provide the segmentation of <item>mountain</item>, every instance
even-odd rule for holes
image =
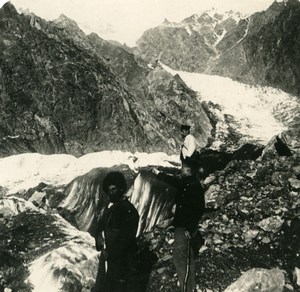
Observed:
[[[31,13],[18,15],[12,5],[6,4],[1,10],[3,22],[1,33],[3,37],[1,55],[0,77],[2,90],[0,152],[2,156],[26,152],[53,153],[69,153],[77,156],[101,150],[112,149],[120,149],[132,151],[161,151],[171,154],[177,153],[182,141],[178,131],[181,123],[191,124],[193,133],[201,147],[211,147],[215,149],[234,150],[248,142],[263,145],[270,139],[284,130],[292,130],[295,141],[297,136],[299,106],[295,98],[269,88],[247,88],[226,79],[220,80],[208,75],[196,76],[192,82],[190,76],[181,71],[172,72],[160,61],[148,62],[128,48],[114,42],[104,40],[95,34],[85,35],[74,21],[63,15],[53,21],[48,22]],[[245,35],[239,46],[248,38],[244,30],[249,26],[246,20],[237,21],[237,16],[230,12],[225,16],[212,12],[201,15],[195,15],[182,21],[180,25],[170,23],[166,20],[164,26],[171,29],[189,30],[198,35],[206,33],[203,37],[205,43],[213,45],[215,51],[223,51],[222,56],[226,56],[226,48]],[[242,58],[234,58],[239,60],[239,67],[232,61],[224,67],[227,73],[234,72],[243,78],[251,76]],[[276,19],[285,5],[280,4],[273,7],[260,22],[264,23]],[[216,69],[210,59],[207,64],[211,70]],[[22,39],[15,33],[17,29],[22,30]],[[250,31],[259,31],[260,26],[256,25]],[[263,121],[267,118],[269,123],[266,127]],[[215,64],[222,59],[215,57]]]
[[[132,54],[115,44],[104,41],[94,35],[87,37],[79,28],[75,22],[63,15],[50,23],[32,14],[19,15],[11,4],[7,3],[1,8],[1,51],[0,55],[1,107],[0,135],[1,139],[0,148],[1,156],[25,152],[56,153],[70,153],[76,155],[107,149],[113,149],[176,152],[181,142],[178,132],[180,123],[189,117],[201,144],[205,145],[210,134],[211,127],[204,128],[200,120],[209,121],[194,93],[185,86],[181,80],[158,70],[150,70],[147,65]],[[173,102],[178,111],[173,113],[159,110],[155,99],[162,98],[161,102],[166,104]],[[186,106],[186,99],[191,100],[191,107]],[[195,107],[199,109],[200,115],[193,113]],[[152,85],[147,81],[151,76]],[[199,119],[192,119],[196,115]]]
[[[236,19],[232,17],[220,21],[218,15],[212,16],[206,13],[200,16],[192,16],[180,23],[172,23],[166,22],[158,27],[146,31],[137,42],[137,50],[145,59],[150,60],[160,59],[165,64],[176,70],[195,72],[224,76],[250,84],[268,85],[296,95],[300,94],[299,79],[299,36],[300,2],[296,0],[289,0],[281,2],[275,1],[267,10],[255,13],[249,17]]]
[[[7,3],[1,8],[1,54],[0,52],[2,98],[1,109],[1,155],[23,152],[31,152],[52,153],[67,152],[77,154],[87,153],[98,149],[125,148],[129,149],[144,148],[147,140],[128,103],[129,95],[120,84],[110,69],[98,58],[76,46],[67,39],[62,42],[57,37],[46,32],[29,17],[20,16],[11,4]]]
[[[216,57],[218,53],[216,47],[225,34],[232,30],[236,26],[241,15],[230,12],[222,15],[213,10],[199,15],[195,14],[179,23],[174,23],[166,20],[158,27],[147,30],[137,42],[136,53],[140,55],[149,62],[153,62],[158,59],[163,63],[175,69],[192,72],[202,72],[207,69],[209,60]]]
[[[0,291],[90,291],[95,281],[99,256],[94,245],[95,210],[103,208],[107,198],[101,187],[103,178],[109,171],[118,170],[125,175],[129,188],[127,196],[136,207],[141,217],[138,236],[139,252],[138,281],[145,291],[174,291],[178,289],[176,272],[172,261],[174,234],[170,223],[175,189],[159,181],[151,171],[151,165],[155,165],[162,171],[177,176],[179,172],[178,148],[180,141],[177,128],[181,122],[191,123],[196,137],[204,146],[208,142],[215,148],[235,148],[248,141],[268,146],[245,144],[232,154],[204,148],[199,155],[208,175],[203,182],[208,213],[203,216],[197,227],[205,242],[196,257],[197,287],[198,291],[251,291],[256,290],[299,291],[300,207],[300,168],[299,139],[297,135],[277,134],[287,128],[299,133],[299,99],[274,88],[248,86],[223,77],[195,75],[191,73],[174,72],[158,61],[147,63],[125,47],[103,40],[94,34],[85,36],[74,21],[63,15],[53,22],[47,22],[32,14],[19,16],[11,5],[7,3],[0,11],[0,139],[0,156],[9,156],[0,159]],[[248,20],[223,22],[218,38],[208,25],[205,43],[211,44],[217,61],[217,49],[225,54],[227,46],[244,43],[248,36]],[[274,7],[259,21],[266,24],[278,19],[282,10],[293,4],[291,2]],[[184,20],[190,27],[199,25],[193,20],[210,21],[210,14],[202,18],[197,16]],[[172,156],[162,153],[130,153],[139,149],[151,152],[158,149],[177,154]],[[72,154],[43,155],[38,153],[11,155],[25,152],[57,153],[68,152]],[[260,24],[251,30],[260,33]],[[215,14],[213,19],[223,20],[221,15]],[[119,148],[124,151],[106,151]],[[211,57],[207,66],[213,65]],[[107,150],[97,154],[98,149]]]
[[[212,67],[206,71],[208,73],[231,77],[246,83],[269,85],[299,96],[300,92],[299,82],[300,78],[299,69],[299,42],[300,44],[299,36],[300,2],[291,0],[282,2],[275,2],[265,11],[256,13],[243,21],[231,32],[234,35],[241,34],[244,30],[244,36],[232,45],[225,36],[218,46],[226,48],[226,52],[222,51]]]

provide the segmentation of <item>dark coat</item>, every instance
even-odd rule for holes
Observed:
[[[175,197],[176,208],[174,218],[172,224],[175,228],[178,227],[183,227],[192,234],[197,229],[198,223],[200,219],[204,212],[205,208],[204,191],[200,183],[196,177],[192,176],[188,176],[179,178],[174,176],[168,175],[160,172],[158,175],[158,178],[176,188],[177,190]]]
[[[139,221],[139,217],[138,213],[136,209],[127,199],[124,199],[119,202],[115,203],[109,208],[107,207],[104,212],[104,217],[103,221],[99,225],[97,235],[99,235],[103,230],[105,234],[106,248],[110,259],[113,259],[119,256],[131,251],[136,248],[136,234],[138,226]]]
[[[98,251],[102,250],[103,246],[97,238],[101,238],[102,231],[105,235],[106,252],[108,253],[107,263],[108,269],[105,273],[105,258],[101,255],[99,263],[99,268],[95,286],[92,291],[117,292],[128,292],[135,291],[133,287],[134,283],[133,278],[136,271],[136,267],[137,245],[136,236],[139,220],[139,216],[136,209],[126,198],[118,202],[105,209],[103,219],[99,223],[96,235],[96,247]]]

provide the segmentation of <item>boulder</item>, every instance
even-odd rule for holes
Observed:
[[[277,269],[270,269],[272,270],[265,269],[255,268],[246,272],[235,282],[227,288],[224,292],[252,292],[256,291],[275,292],[282,292],[285,282],[284,274],[281,270]]]

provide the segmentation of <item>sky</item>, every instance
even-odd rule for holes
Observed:
[[[94,31],[101,37],[105,39],[113,39],[130,46],[134,46],[136,41],[142,34],[146,30],[162,23],[166,17],[170,22],[178,22],[191,15],[200,13],[213,7],[219,11],[227,11],[231,10],[248,14],[266,9],[271,5],[274,0],[173,0],[90,0],[86,1],[78,0],[10,0],[18,10],[21,6],[25,11],[28,7],[30,11],[47,20],[52,20],[58,17],[62,13],[76,21],[83,30],[87,33]],[[0,5],[8,1],[0,0]]]

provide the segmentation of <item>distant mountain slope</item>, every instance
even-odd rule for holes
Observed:
[[[209,59],[216,57],[218,53],[216,47],[225,34],[235,27],[240,16],[231,12],[221,15],[211,10],[200,15],[193,15],[179,23],[172,23],[167,20],[160,26],[147,30],[137,42],[136,52],[151,63],[158,59],[174,69],[178,69],[191,72],[202,72],[207,69]]]
[[[178,129],[180,123],[190,118],[198,134],[201,144],[206,145],[211,129],[208,118],[190,89],[180,80],[173,78],[171,74],[163,74],[150,82],[159,82],[150,86],[146,81],[149,73],[153,71],[144,64],[139,64],[134,55],[129,53],[115,45],[103,42],[104,46],[109,46],[107,54],[93,40],[93,36],[87,37],[78,27],[76,23],[63,15],[53,22],[47,22],[34,15],[19,15],[11,4],[7,2],[0,11],[0,84],[1,88],[0,149],[0,156],[26,152],[55,153],[65,152],[77,155],[108,149],[119,149],[133,151],[164,151],[173,153],[177,151],[180,140]],[[154,98],[157,94],[164,99],[163,103],[168,103],[170,97],[175,103],[175,107],[179,109],[178,113],[168,112],[169,118],[159,111],[159,105],[155,105]],[[153,99],[143,102],[144,97],[150,97],[149,90]],[[193,114],[195,107],[199,109],[202,114]],[[201,120],[206,120],[208,127],[204,128]],[[186,106],[186,99],[191,101],[191,107]],[[166,124],[165,117],[171,121]],[[196,115],[201,119],[192,119]]]
[[[180,23],[164,23],[159,27],[146,31],[137,43],[137,50],[144,59],[151,60],[159,59],[165,64],[176,70],[211,74],[230,77],[239,81],[252,84],[269,85],[299,96],[300,92],[300,61],[299,57],[300,47],[300,35],[299,31],[300,23],[300,2],[296,0],[288,0],[281,2],[276,1],[265,11],[259,12],[238,21],[233,18],[229,18],[220,23],[217,14],[212,16],[204,13],[200,16],[193,16]]]
[[[146,63],[141,57],[134,54],[118,43],[104,40],[94,33],[86,36],[72,20],[62,15],[60,18],[52,22],[47,28],[52,30],[63,39],[66,38],[93,54],[97,55],[114,73],[124,88],[132,94],[129,101],[142,127],[145,134],[151,142],[148,145],[148,151],[162,151],[174,153],[178,153],[178,148],[182,142],[179,133],[180,123],[189,123],[193,128],[193,132],[198,141],[200,146],[205,146],[211,138],[211,134],[212,126],[201,104],[196,97],[196,93],[189,89],[179,77],[174,77],[161,68],[157,63],[151,65]]]
[[[300,23],[300,2],[297,0],[290,0],[285,2],[275,2],[270,6],[268,10],[254,14],[244,21],[239,24],[230,34],[236,34],[240,31],[245,31],[244,36],[232,46],[230,46],[226,37],[218,45],[227,48],[215,61],[213,66],[205,72],[234,78],[247,83],[269,85],[279,88],[287,92],[300,95],[300,35],[299,31]],[[244,27],[247,22],[247,27],[246,32]]]

